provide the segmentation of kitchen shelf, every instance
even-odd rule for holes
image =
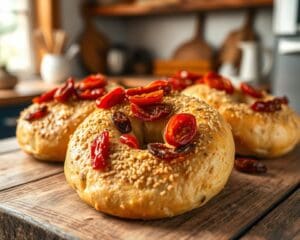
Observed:
[[[273,7],[273,0],[197,0],[182,0],[175,3],[169,4],[141,4],[137,3],[125,4],[117,4],[109,6],[85,5],[86,14],[89,16],[95,16],[118,17],[130,17],[143,16],[158,15],[178,13],[185,13],[203,11],[231,9],[255,8],[262,7]]]

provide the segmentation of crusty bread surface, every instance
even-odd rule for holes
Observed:
[[[232,170],[234,161],[234,144],[230,127],[224,120],[218,112],[204,102],[196,99],[177,94],[164,97],[164,102],[173,105],[173,114],[180,113],[189,113],[195,115],[197,122],[197,135],[194,141],[196,145],[195,149],[183,158],[173,160],[169,162],[151,155],[147,149],[133,149],[119,142],[120,133],[113,124],[111,118],[114,111],[121,111],[131,118],[132,132],[139,140],[148,143],[152,141],[163,141],[163,130],[168,119],[151,122],[145,122],[138,120],[133,116],[127,103],[105,110],[98,109],[86,118],[75,131],[69,143],[64,169],[67,182],[75,189],[81,199],[99,211],[120,217],[138,219],[154,219],[174,216],[204,205],[224,188]],[[90,153],[91,142],[104,130],[109,130],[110,144],[109,166],[104,170],[96,170],[92,168]]]
[[[181,93],[185,95],[198,98],[205,101],[219,111],[224,118],[231,126],[235,142],[236,152],[241,155],[246,155],[258,157],[265,157],[269,158],[278,157],[289,152],[299,143],[300,137],[300,118],[288,105],[282,104],[282,109],[279,111],[268,113],[270,112],[255,112],[250,107],[257,99],[246,96],[239,91],[236,90],[233,95],[229,95],[224,92],[213,89],[203,84],[198,84],[187,88]],[[275,97],[266,94],[262,100],[269,100]]]

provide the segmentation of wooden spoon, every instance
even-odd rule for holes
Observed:
[[[198,19],[195,36],[190,40],[181,45],[175,52],[173,58],[173,59],[180,60],[199,60],[212,61],[213,55],[213,51],[209,44],[205,41],[203,31],[204,33],[204,15],[198,15]]]

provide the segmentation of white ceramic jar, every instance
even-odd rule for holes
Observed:
[[[42,79],[46,82],[49,83],[53,83],[55,84],[64,82],[70,75],[71,73],[71,66],[70,62],[67,58],[62,55],[46,54],[43,58],[41,64],[41,68],[40,70]]]

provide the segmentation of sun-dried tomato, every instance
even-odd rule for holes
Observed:
[[[243,93],[248,95],[254,98],[262,98],[263,96],[263,95],[262,91],[259,90],[246,83],[241,83],[240,88]]]
[[[163,103],[155,104],[147,106],[139,106],[133,103],[131,103],[131,110],[134,116],[139,119],[143,121],[154,121],[160,119],[169,115],[172,111],[172,106],[168,104]]]
[[[139,144],[137,139],[134,135],[128,134],[124,134],[120,136],[120,142],[127,145],[132,148],[137,149],[141,148],[139,146]]]
[[[64,102],[68,101],[70,97],[75,96],[77,96],[75,89],[74,79],[73,78],[69,78],[66,82],[62,87],[58,88],[54,95],[54,99],[60,102]]]
[[[83,91],[78,91],[77,94],[79,99],[88,100],[94,100],[104,95],[106,91],[105,90],[104,88],[97,88],[93,89],[87,89]]]
[[[164,80],[158,80],[154,81],[148,85],[143,87],[139,87],[128,89],[126,91],[126,95],[127,97],[136,95],[140,95],[153,92],[159,90],[163,90],[164,95],[168,95],[171,90],[171,87],[168,81]]]
[[[104,109],[108,109],[118,104],[122,103],[125,99],[125,92],[123,88],[119,87],[117,87],[102,97],[97,99],[96,102],[97,107],[100,108]]]
[[[46,92],[41,95],[37,97],[33,98],[32,102],[34,103],[38,103],[38,104],[46,102],[48,102],[54,99],[54,95],[57,90],[57,88],[55,88],[51,90]]]
[[[147,148],[150,153],[151,154],[156,157],[164,160],[169,161],[180,156],[180,153],[176,152],[174,148],[170,148],[165,145],[166,144],[160,143],[149,143],[148,145],[147,143]]]
[[[108,164],[107,159],[108,161],[109,156],[110,146],[109,136],[109,132],[107,130],[105,131],[104,131],[94,139],[91,145],[90,150],[90,154],[92,162],[92,165],[93,169],[100,170],[102,170],[106,168]]]
[[[162,90],[164,91],[164,95],[165,95],[169,94],[171,90],[171,86],[169,82],[166,80],[158,80],[151,82],[148,86],[147,84],[147,88],[153,88],[155,90]]]
[[[168,79],[168,80],[171,85],[173,90],[177,91],[181,91],[197,82],[200,79],[202,79],[202,75],[198,74],[183,70],[182,70],[180,71],[179,71],[169,78]]]
[[[185,156],[185,155],[191,153],[195,146],[194,144],[187,144],[186,146],[182,146],[178,148],[171,148],[162,143],[149,143],[148,145],[147,143],[147,148],[150,153],[151,154],[156,157],[166,161],[169,161],[173,159]]]
[[[257,101],[251,105],[251,109],[254,111],[259,112],[270,112],[268,113],[279,111],[282,109],[282,104],[288,104],[288,100],[287,97],[283,97],[281,98],[275,98],[271,100],[265,101]]]
[[[227,79],[218,74],[213,72],[208,72],[210,73],[205,74],[203,78],[203,82],[211,88],[218,89],[216,90],[224,91],[228,94],[232,94],[234,92],[234,88],[231,82]]]
[[[289,101],[289,99],[285,96],[281,97],[274,98],[278,100],[276,101],[278,101],[282,104],[288,105]]]
[[[177,114],[172,116],[169,120],[166,127],[164,135],[165,140],[167,143],[176,147],[180,146],[185,145],[192,141],[195,136],[197,131],[197,126],[196,119],[192,114],[184,113],[180,113],[182,114]]]
[[[162,101],[164,94],[163,90],[157,90],[149,93],[145,93],[140,95],[136,95],[130,96],[128,98],[130,102],[136,104],[140,106],[148,105],[152,105],[158,103],[159,103]]]
[[[194,82],[197,84],[204,84],[204,77],[202,77],[198,79]]]
[[[173,90],[177,91],[181,91],[188,87],[189,86],[191,86],[194,82],[190,79],[183,79],[174,77],[170,77],[169,79],[168,77],[168,80],[171,85]]]
[[[131,132],[132,128],[130,120],[126,115],[126,114],[120,111],[115,111],[112,116],[112,120],[117,129],[122,133],[127,133]]]
[[[267,171],[267,167],[261,162],[257,160],[248,158],[236,158],[235,161],[234,165],[237,170],[242,172],[249,173],[266,173]]]
[[[97,75],[91,75],[85,78],[83,81],[79,83],[79,87],[77,87],[81,90],[93,89],[98,88],[102,88],[107,84],[106,79],[103,75],[99,74],[95,74]]]
[[[42,118],[46,115],[47,115],[48,111],[48,108],[45,104],[44,106],[39,106],[32,112],[27,114],[24,118],[25,120],[30,121],[36,120]]]

